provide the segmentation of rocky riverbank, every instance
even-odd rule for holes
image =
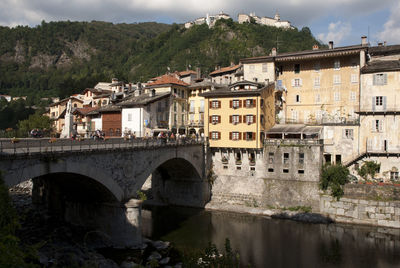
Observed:
[[[31,198],[32,182],[28,181],[12,188],[9,191],[16,209],[20,218],[20,222],[21,228],[18,230],[17,235],[23,244],[29,245],[37,251],[38,259],[41,267],[85,267],[124,268],[141,266],[145,267],[149,266],[154,267],[181,267],[180,257],[178,252],[171,247],[170,243],[161,241],[153,241],[148,239],[144,239],[144,244],[138,249],[129,249],[121,250],[110,248],[108,242],[102,235],[95,231],[71,225],[59,219],[49,216],[44,210],[33,206]]]

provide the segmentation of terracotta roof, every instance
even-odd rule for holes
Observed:
[[[369,73],[395,71],[400,71],[400,62],[399,60],[383,61],[385,60],[381,61],[375,60],[377,61],[372,61],[362,68],[361,69],[361,73]]]
[[[368,50],[369,54],[373,56],[380,55],[385,55],[398,54],[400,51],[400,45],[391,45],[387,46],[385,45],[381,45],[383,46],[378,46],[370,47]]]
[[[189,86],[190,89],[203,88],[209,87],[212,88],[212,87],[217,88],[224,87],[220,84],[214,83],[210,81],[203,81],[205,80],[198,82],[194,83]]]
[[[235,66],[224,67],[220,69],[214,71],[209,74],[210,76],[220,74],[220,73],[231,72],[235,71],[241,66],[239,65],[233,65]]]
[[[72,101],[72,99],[80,102],[83,103],[83,100],[77,98],[73,96],[71,96],[71,97],[63,99],[57,102],[50,104],[49,107],[51,106],[55,106],[65,102],[68,102],[70,98]]]
[[[146,87],[149,87],[163,85],[167,85],[171,84],[185,86],[186,86],[190,85],[178,79],[173,75],[172,74],[168,74],[162,76],[155,81],[147,84]]]
[[[191,74],[197,74],[196,71],[190,70],[185,70],[187,71],[178,72],[178,75],[182,77],[183,76],[187,76]]]
[[[99,109],[99,107],[86,107],[82,108],[77,108],[74,112],[74,113],[78,113],[84,115],[88,114],[88,113],[93,111],[97,109]]]
[[[146,105],[148,104],[159,100],[170,96],[172,94],[169,92],[165,92],[163,93],[156,93],[154,97],[150,94],[144,94],[137,96],[131,96],[125,100],[117,104],[118,106],[127,107],[133,107],[137,106]]]

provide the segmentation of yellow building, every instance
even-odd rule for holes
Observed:
[[[62,130],[64,126],[64,119],[66,107],[69,100],[71,100],[72,107],[75,108],[82,108],[83,106],[83,100],[74,97],[70,97],[65,99],[64,99],[49,105],[50,111],[49,110],[50,115],[50,119],[54,120],[54,126],[56,133],[61,133]]]
[[[275,120],[274,97],[274,84],[272,83],[262,88],[260,84],[247,81],[242,81],[231,85],[229,88],[223,88],[201,94],[206,99],[205,106],[205,133],[210,142],[210,147],[229,148],[238,148],[259,149],[263,148],[264,132],[274,125]]]

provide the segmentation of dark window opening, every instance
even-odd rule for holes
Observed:
[[[223,166],[223,169],[228,169],[228,166]]]
[[[251,172],[252,171],[255,171],[255,167],[250,167]]]
[[[283,173],[289,173],[289,169],[283,169]]]
[[[268,171],[269,172],[274,172],[274,169],[273,168],[269,168]]]
[[[331,155],[330,154],[326,154],[324,155],[325,161],[325,163],[330,164],[331,162]]]
[[[336,162],[335,160],[336,164],[341,164],[341,155],[336,155],[335,158]]]
[[[298,170],[299,175],[300,174],[304,174],[304,170]]]
[[[235,168],[238,170],[241,170],[241,167],[239,166]]]
[[[300,73],[300,64],[295,64],[294,67],[294,73]]]

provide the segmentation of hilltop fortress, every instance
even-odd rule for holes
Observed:
[[[274,18],[266,17],[260,17],[255,15],[255,12],[248,14],[238,14],[238,21],[240,24],[253,22],[258,24],[276,27],[279,28],[283,28],[290,29],[294,28],[289,21],[281,20],[278,13],[275,14]],[[220,19],[231,19],[230,15],[227,14],[221,11],[218,15],[211,15],[207,14],[206,17],[200,17],[193,21],[185,22],[185,28],[189,28],[195,25],[207,24],[210,28],[214,26],[216,22]]]

